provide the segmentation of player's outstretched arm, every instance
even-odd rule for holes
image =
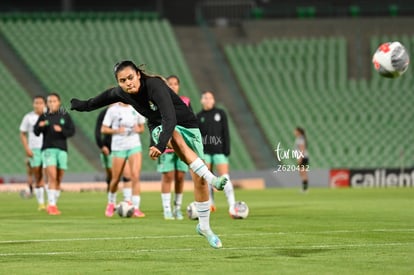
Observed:
[[[72,98],[71,101],[71,110],[74,110],[82,112],[87,112],[92,111],[111,104],[114,103],[121,101],[121,102],[125,101],[121,98],[120,94],[122,91],[119,87],[115,87],[107,90],[95,97],[91,98],[87,100],[81,100],[76,98]]]

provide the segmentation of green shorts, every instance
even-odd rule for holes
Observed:
[[[229,163],[228,158],[226,155],[222,154],[205,154],[205,158],[204,159],[207,164],[216,165],[223,164],[227,164]]]
[[[169,153],[165,153],[161,155],[158,159],[157,170],[158,172],[163,173],[174,171],[178,171],[187,172],[188,170],[188,165],[179,158],[178,155],[173,152]]]
[[[103,168],[112,168],[112,153],[108,154],[110,155],[105,155],[102,153],[100,153],[100,158],[101,164]]]
[[[29,157],[29,161],[30,167],[35,168],[33,167],[38,167],[42,166],[42,154],[41,149],[32,149],[33,156],[30,159]]]
[[[49,166],[55,166],[60,169],[65,170],[68,168],[67,163],[68,161],[67,152],[63,150],[55,148],[50,148],[42,151],[42,154],[43,168],[45,168]]]
[[[132,155],[137,153],[141,153],[142,151],[142,146],[137,146],[135,147],[127,150],[113,151],[112,150],[112,154],[111,152],[113,158],[122,158],[127,159]]]
[[[202,141],[202,137],[199,128],[186,128],[182,126],[177,125],[175,128],[175,131],[179,132],[182,136],[188,146],[202,159],[204,159],[204,149]],[[162,130],[162,126],[160,125],[152,129],[151,136],[155,144],[159,143],[158,142],[159,136]]]

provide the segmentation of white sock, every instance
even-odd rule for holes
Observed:
[[[55,195],[56,205],[58,201],[58,199],[59,199],[61,194],[61,190],[59,189],[60,190],[55,190],[56,192],[55,191]]]
[[[108,203],[111,203],[116,204],[116,197],[117,193],[114,193],[108,192]]]
[[[209,185],[216,177],[216,176],[209,171],[207,167],[203,161],[199,158],[198,158],[192,162],[189,166],[191,170],[199,176],[205,179]]]
[[[55,206],[56,204],[56,191],[58,190],[50,189],[49,188],[48,197],[48,202],[49,206]]]
[[[201,202],[197,202],[196,200],[195,205],[198,213],[199,219],[200,229],[203,230],[210,230],[210,222],[209,224],[210,218],[210,203],[209,201]]]
[[[235,203],[235,196],[233,186],[228,174],[224,174],[223,176],[228,179],[228,180],[225,186],[224,185],[224,190],[227,200],[229,207],[229,209],[232,209],[234,207]]]
[[[39,205],[40,204],[44,204],[44,188],[42,187],[38,187],[40,188],[35,188],[34,191]]]
[[[214,205],[214,189],[212,185],[210,184],[208,185],[209,193],[209,200],[211,205]]]
[[[161,193],[161,197],[162,201],[163,211],[166,212],[171,211],[171,193]]]
[[[180,210],[181,208],[183,197],[183,193],[179,193],[178,195],[176,192],[175,197],[174,205],[176,210]]]
[[[135,209],[139,209],[140,207],[140,195],[133,195],[132,198],[132,203]]]
[[[46,192],[47,197],[49,197],[49,188],[48,184],[45,184],[44,188]]]
[[[129,202],[131,202],[132,198],[131,200],[132,196],[132,188],[123,188],[123,191],[124,201]]]

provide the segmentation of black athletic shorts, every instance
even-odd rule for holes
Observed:
[[[303,158],[301,163],[299,164],[302,165],[309,165],[309,158]]]

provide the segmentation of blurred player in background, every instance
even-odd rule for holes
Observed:
[[[161,195],[164,217],[164,219],[169,220],[177,219],[178,220],[183,220],[181,208],[183,198],[183,194],[185,175],[188,170],[188,165],[184,162],[175,154],[173,149],[169,149],[167,148],[163,154],[158,159],[158,163],[157,168],[158,172],[162,173],[161,182]],[[174,75],[172,75],[166,78],[170,88],[178,95],[180,87],[180,81],[178,77]],[[171,185],[174,181],[175,198],[174,201],[174,208],[171,212]],[[190,100],[188,97],[180,96],[184,103],[191,109]]]
[[[108,109],[109,108],[105,108],[98,115],[95,127],[95,140],[97,145],[100,150],[100,158],[102,166],[105,169],[106,175],[107,192],[109,192],[109,188],[112,177],[112,158],[111,149],[112,135],[102,134],[101,129],[103,120]],[[132,186],[130,173],[130,169],[128,161],[127,161],[123,170],[123,174],[122,179],[124,184],[123,187],[124,201],[131,202],[132,190]]]
[[[71,109],[79,111],[91,111],[119,101],[130,104],[141,114],[148,119],[148,124],[154,144],[149,149],[149,156],[155,160],[164,152],[167,146],[174,149],[176,154],[189,166],[193,176],[195,203],[199,218],[196,228],[197,233],[205,237],[213,248],[222,248],[222,243],[218,236],[210,228],[210,206],[208,190],[208,184],[213,184],[218,190],[222,190],[227,181],[225,177],[217,177],[210,172],[202,160],[204,154],[202,141],[196,116],[172,90],[161,76],[147,74],[132,61],[124,60],[114,65],[114,74],[119,86],[105,91],[93,98],[86,100],[80,100],[75,98],[71,99]]]
[[[57,202],[60,195],[60,188],[64,173],[67,168],[67,139],[75,134],[75,127],[69,114],[61,106],[61,101],[60,96],[56,93],[52,93],[47,96],[47,112],[40,115],[34,127],[34,133],[38,136],[43,133],[42,158],[43,166],[46,172],[49,185],[48,198],[48,204],[47,211],[49,215],[60,215],[61,213],[57,206]]]
[[[229,164],[228,157],[230,154],[230,140],[228,122],[226,114],[223,110],[215,107],[215,101],[214,94],[210,91],[203,91],[201,98],[201,102],[203,110],[198,113],[197,116],[199,123],[199,127],[202,135],[204,147],[205,159],[207,166],[211,171],[215,168],[218,174],[228,179],[227,183],[224,187],[224,191],[226,196],[229,208],[229,213],[232,217],[234,213],[235,198],[234,189],[229,177]],[[210,185],[210,192],[211,210],[215,212],[216,208],[214,202],[214,191],[213,186]]]
[[[33,197],[33,182],[35,181],[34,177],[33,170],[30,164],[30,159],[29,157],[25,157],[25,162],[24,160],[26,171],[26,178],[27,188],[20,191],[20,194],[21,198],[25,199],[29,199]]]
[[[38,210],[45,210],[44,193],[44,183],[42,173],[42,158],[41,151],[43,140],[43,135],[36,136],[33,130],[36,123],[40,115],[41,115],[45,112],[46,104],[44,97],[40,96],[35,96],[33,100],[33,111],[24,116],[19,128],[20,130],[20,138],[28,159],[26,163],[27,167],[28,182],[31,194],[33,189],[32,183],[34,177],[35,185],[34,191],[38,204]]]
[[[294,132],[295,138],[296,136],[295,143],[295,148],[301,152],[301,156],[299,157],[297,161],[299,166],[299,172],[302,182],[302,190],[303,192],[307,192],[308,188],[308,173],[307,173],[309,162],[308,146],[305,131],[304,129],[300,127],[296,127]]]
[[[132,203],[134,207],[134,212],[133,217],[145,217],[145,215],[140,209],[140,174],[142,162],[142,147],[139,134],[144,131],[145,118],[142,116],[130,105],[119,102],[109,107],[105,115],[102,123],[101,132],[107,135],[112,135],[111,147],[112,153],[112,175],[109,188],[108,197],[108,202],[105,213],[106,217],[112,217],[114,213],[116,205],[116,195],[118,188],[119,181],[124,170],[127,162],[129,163],[130,176],[132,187],[132,191],[129,186],[124,186],[124,199]]]
[[[104,117],[107,112],[108,108],[104,108],[98,115],[95,127],[95,140],[97,145],[100,150],[100,158],[102,166],[105,169],[106,175],[107,192],[109,191],[109,187],[112,176],[112,166],[111,145],[112,135],[102,134],[101,130]]]

